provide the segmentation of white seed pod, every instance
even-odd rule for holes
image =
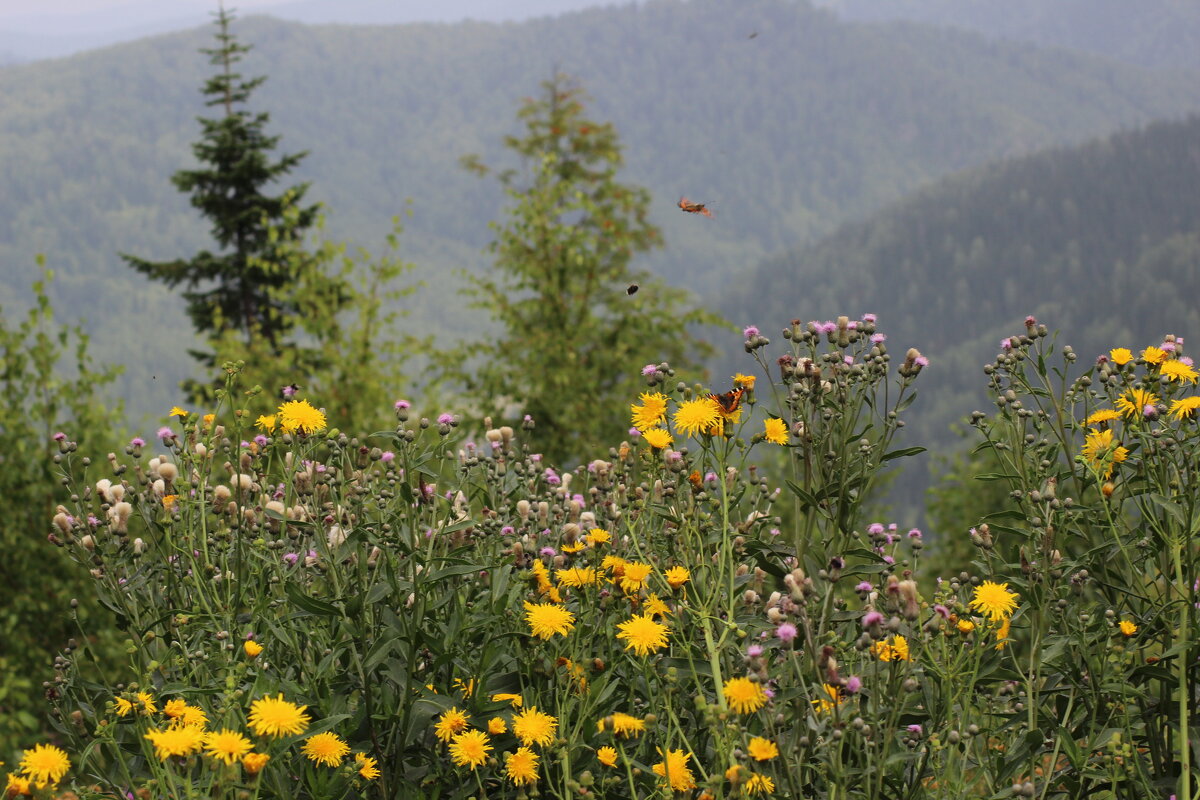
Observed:
[[[162,461],[158,467],[158,473],[160,478],[166,482],[173,482],[178,476],[178,469],[175,464],[167,461]]]

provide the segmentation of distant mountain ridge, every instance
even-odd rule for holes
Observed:
[[[381,27],[305,26],[257,16],[235,23],[237,36],[254,46],[243,72],[270,76],[254,99],[254,108],[269,110],[285,151],[311,150],[296,179],[313,181],[310,197],[330,203],[333,232],[371,246],[410,196],[415,202],[402,245],[431,285],[418,299],[416,324],[442,333],[479,331],[478,321],[459,315],[450,277],[455,267],[484,268],[487,222],[500,216],[502,195],[458,168],[459,156],[479,152],[488,164],[507,164],[501,138],[516,129],[516,107],[556,66],[577,76],[592,97],[589,114],[615,123],[626,150],[622,179],[650,188],[668,248],[645,265],[719,302],[764,255],[813,240],[846,220],[864,216],[932,179],[972,165],[1200,108],[1200,83],[1081,55],[907,25],[854,25],[791,0],[659,0],[526,22]],[[66,59],[0,69],[0,265],[0,304],[9,309],[27,292],[35,252],[45,252],[61,274],[54,291],[64,314],[86,314],[107,357],[131,363],[131,384],[156,375],[159,396],[130,398],[133,409],[158,405],[193,367],[183,352],[193,342],[177,298],[139,279],[116,255],[125,251],[156,260],[192,253],[209,244],[203,223],[168,181],[172,172],[193,163],[188,145],[199,136],[194,117],[205,112],[197,89],[211,68],[196,49],[210,45],[211,31],[198,28]],[[693,218],[674,207],[681,193],[713,204],[715,220]],[[145,358],[125,356],[135,339]]]
[[[783,318],[822,319],[841,313],[876,312],[894,355],[917,346],[931,361],[923,376],[907,433],[914,444],[952,446],[948,426],[976,409],[989,412],[981,367],[998,352],[1000,338],[1021,332],[1027,313],[1061,333],[1059,344],[1072,344],[1083,365],[1115,346],[1140,350],[1170,332],[1196,343],[1200,336],[1200,171],[1200,116],[1158,124],[1080,145],[1003,161],[947,178],[859,222],[849,223],[819,242],[762,263],[744,286],[772,288],[769,292],[732,290],[723,310],[741,322],[778,321]]]

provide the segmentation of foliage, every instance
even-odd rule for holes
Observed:
[[[499,334],[463,347],[457,356],[444,359],[449,376],[465,381],[467,394],[477,406],[491,408],[498,400],[510,402],[537,424],[539,446],[556,463],[575,458],[615,439],[624,427],[621,404],[643,380],[630,368],[630,364],[669,362],[688,368],[713,350],[690,334],[690,326],[719,323],[714,314],[684,308],[689,294],[630,266],[633,257],[661,244],[660,232],[646,219],[651,198],[645,190],[617,182],[616,173],[623,160],[613,124],[587,119],[580,91],[560,75],[544,83],[541,99],[527,101],[517,115],[525,127],[523,137],[506,137],[506,146],[520,156],[528,175],[510,169],[497,174],[511,203],[505,223],[493,225],[497,237],[490,247],[496,261],[494,274],[471,277],[467,292],[474,308],[489,312],[500,326]],[[467,164],[484,175],[489,170],[475,159]]]
[[[51,680],[53,655],[78,634],[73,614],[95,621],[103,633],[105,616],[91,597],[90,579],[45,541],[45,520],[54,507],[60,488],[55,479],[65,454],[72,455],[68,463],[81,464],[80,456],[101,457],[116,441],[121,405],[99,402],[119,375],[119,368],[94,366],[87,337],[78,326],[55,325],[47,289],[54,276],[39,258],[43,278],[33,283],[34,307],[20,319],[0,319],[0,494],[4,499],[4,513],[0,520],[0,582],[5,600],[0,605],[0,739],[0,760],[6,760],[20,741],[46,728],[43,680]],[[59,431],[73,431],[82,450],[69,449]],[[76,613],[68,608],[75,597],[82,601]],[[106,655],[107,638],[99,643],[99,652]]]
[[[215,254],[205,249],[188,260],[156,262],[128,255],[122,257],[136,270],[171,287],[186,284],[187,311],[197,332],[205,335],[214,343],[236,331],[252,349],[258,339],[264,340],[270,357],[278,357],[287,347],[287,338],[301,310],[288,291],[299,279],[281,251],[303,237],[316,218],[317,206],[298,207],[308,186],[296,186],[277,196],[266,195],[264,189],[296,168],[305,154],[288,154],[273,162],[269,155],[281,138],[264,133],[270,115],[245,110],[251,94],[266,78],[245,79],[232,70],[250,48],[239,44],[229,29],[233,17],[222,7],[216,17],[218,47],[202,50],[220,70],[206,81],[202,91],[209,98],[206,105],[224,110],[218,118],[201,118],[202,138],[192,146],[201,168],[176,171],[171,181],[211,223],[210,233],[220,252]],[[217,359],[211,352],[192,352],[205,367],[213,367]],[[191,386],[190,392],[197,401],[209,394],[203,386]],[[336,283],[325,288],[336,295]]]

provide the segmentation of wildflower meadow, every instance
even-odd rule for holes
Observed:
[[[971,417],[978,445],[996,469],[975,479],[1004,486],[1008,504],[936,536],[970,540],[974,557],[955,565],[931,557],[935,536],[891,524],[876,500],[889,471],[922,449],[904,438],[904,417],[929,363],[916,349],[893,353],[874,316],[791,324],[772,342],[754,327],[744,329],[745,369],[712,387],[665,364],[628,365],[645,389],[629,399],[629,437],[575,466],[549,463],[527,444],[539,421],[475,428],[454,412],[397,399],[394,428],[346,432],[315,397],[290,387],[274,415],[250,414],[233,363],[212,408],[174,408],[153,440],[135,439],[105,459],[83,459],[71,433],[56,435],[61,504],[43,531],[77,566],[121,628],[122,658],[102,657],[82,623],[45,687],[57,733],[53,741],[32,741],[6,765],[5,798],[729,798],[880,800],[931,798],[1197,798],[1197,625],[1200,438],[1196,371],[1178,338],[1082,359],[1031,317],[981,372],[996,405]]]

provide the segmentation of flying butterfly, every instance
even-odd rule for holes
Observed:
[[[722,413],[727,416],[737,411],[744,393],[744,388],[740,386],[732,390],[721,394],[713,393],[709,396],[718,404]]]
[[[678,207],[682,210],[687,213],[699,214],[709,218],[713,218],[713,213],[708,209],[704,203],[695,203],[691,202],[685,197],[681,197],[678,203]]]

